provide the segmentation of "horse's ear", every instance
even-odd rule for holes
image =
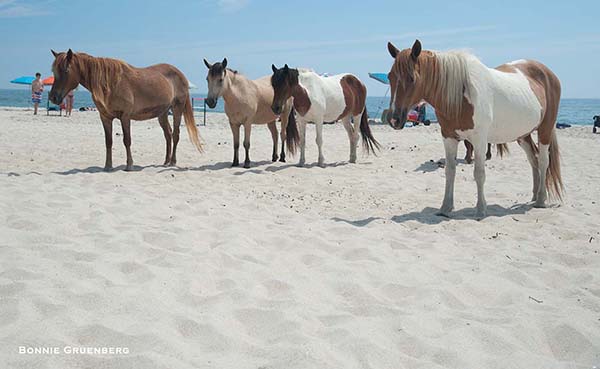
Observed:
[[[66,60],[67,63],[70,63],[71,59],[72,61],[73,53],[71,49],[70,48],[67,53]]]
[[[60,54],[51,49],[51,52],[55,58]]]
[[[287,64],[285,64],[283,70],[284,68],[284,72],[288,72],[289,70],[289,68]]]
[[[273,73],[276,73],[278,71],[277,67],[273,64],[272,65],[272,69]]]
[[[228,67],[227,66],[227,62],[228,64],[227,58],[224,58],[222,62],[223,69],[224,68]]]
[[[212,66],[206,59],[203,59],[205,66],[210,70]]]
[[[389,41],[387,45],[388,49],[388,50],[391,56],[395,59],[399,52],[399,50],[390,42]]]
[[[417,39],[413,45],[412,48],[411,52],[411,56],[414,61],[416,61],[420,54],[422,50],[422,46],[420,41]]]

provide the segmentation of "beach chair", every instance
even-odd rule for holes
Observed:
[[[51,104],[51,103],[49,99],[47,99],[47,115],[50,115],[50,112],[53,111],[57,111],[59,112],[59,116],[62,116],[62,110],[65,108],[63,103],[62,103],[59,105]]]

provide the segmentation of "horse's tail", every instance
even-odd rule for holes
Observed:
[[[507,144],[505,143],[503,144],[498,144],[496,145],[497,155],[501,158],[509,154],[509,149]]]
[[[376,155],[376,150],[374,149],[380,150],[381,147],[377,140],[373,136],[369,124],[368,120],[368,116],[366,107],[365,107],[362,114],[361,119],[360,126],[360,130],[362,138],[362,142],[364,150],[368,153],[371,152]]]
[[[549,162],[548,169],[546,175],[546,188],[551,196],[561,201],[562,201],[562,196],[564,192],[564,188],[561,175],[559,146],[558,143],[555,129],[553,129],[550,143],[549,148]]]
[[[190,96],[187,96],[184,103],[184,109],[183,113],[186,127],[188,132],[188,135],[191,141],[198,151],[202,153],[204,151],[196,125],[192,107],[191,100]]]
[[[295,111],[293,105],[292,105],[289,113],[287,126],[286,129],[286,140],[287,148],[288,152],[292,155],[296,154],[300,139],[295,116]]]

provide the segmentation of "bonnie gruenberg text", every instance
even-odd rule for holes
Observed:
[[[18,346],[18,354],[31,355],[127,355],[131,352],[128,347],[93,347],[71,346],[54,346],[44,347]]]

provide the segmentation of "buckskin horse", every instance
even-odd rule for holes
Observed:
[[[273,144],[272,161],[277,161],[278,137],[276,122],[277,116],[281,115],[281,137],[282,145],[279,159],[282,163],[286,161],[285,144],[287,140],[289,152],[294,154],[297,140],[297,133],[288,130],[288,121],[292,122],[291,128],[295,126],[291,98],[286,101],[284,108],[280,114],[274,114],[270,107],[274,93],[270,81],[270,77],[266,76],[255,80],[250,80],[240,73],[227,67],[228,62],[226,58],[222,62],[210,63],[204,58],[204,63],[208,69],[207,81],[208,87],[207,105],[212,109],[216,106],[218,98],[222,97],[225,103],[224,109],[229,120],[234,142],[234,155],[232,167],[239,166],[239,157],[240,127],[244,125],[244,141],[245,155],[244,168],[250,168],[250,146],[251,126],[255,124],[266,124],[272,135]]]

